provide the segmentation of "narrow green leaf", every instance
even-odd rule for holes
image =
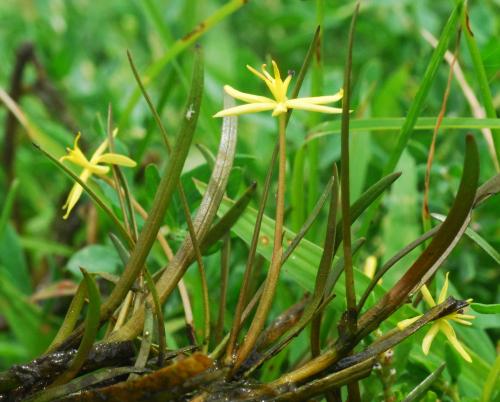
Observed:
[[[392,173],[396,167],[398,162],[414,131],[415,124],[423,109],[425,101],[439,69],[451,38],[455,34],[463,5],[463,0],[458,0],[441,34],[437,45],[434,50],[417,92],[411,104],[404,122],[399,133],[396,146],[392,152],[389,160],[385,166],[383,172],[384,175]],[[381,200],[380,198],[373,203],[365,217],[363,226],[360,233],[362,235],[367,232],[369,226],[380,204]]]
[[[463,5],[463,1],[458,1],[452,12],[441,34],[437,45],[434,50],[418,90],[413,101],[410,106],[404,123],[399,134],[397,144],[391,155],[390,159],[384,170],[384,174],[392,173],[396,166],[414,130],[417,119],[421,114],[426,99],[432,84],[437,74],[439,68],[442,64],[443,58],[448,47],[449,42],[455,33],[457,28]]]
[[[152,208],[145,223],[119,282],[115,287],[108,299],[102,307],[101,312],[101,320],[107,319],[119,305],[134,282],[143,267],[163,220],[165,214],[179,181],[180,175],[192,141],[196,127],[199,114],[203,89],[203,60],[201,50],[196,51],[191,88],[174,149],[168,164],[164,171],[154,199]]]
[[[10,185],[9,189],[5,198],[4,204],[3,204],[0,216],[0,235],[2,234],[12,213],[12,209],[16,195],[19,184],[19,179],[14,179]]]
[[[221,139],[214,169],[210,179],[207,191],[203,198],[193,221],[194,228],[198,239],[202,242],[212,223],[224,194],[233,164],[236,146],[237,132],[237,118],[232,116],[223,118]],[[174,258],[163,271],[156,284],[161,302],[165,301],[177,285],[195,256],[189,234],[177,252]],[[139,309],[128,322],[128,323],[110,336],[109,341],[130,340],[139,334],[143,327],[144,309]]]
[[[153,314],[151,306],[146,301],[145,308],[145,319],[144,326],[140,348],[138,353],[134,367],[139,368],[144,368],[147,362],[151,347],[152,343],[154,325]],[[131,376],[130,378],[135,378],[135,376]]]
[[[305,236],[308,231],[317,218],[326,201],[332,190],[334,183],[334,178],[332,177],[327,184],[322,194],[318,200],[315,206],[312,210],[307,219],[302,225],[296,236],[285,250],[283,254],[282,261],[285,262],[295,249],[300,242]]]
[[[497,398],[500,392],[498,386],[500,374],[500,355],[497,355],[495,362],[490,371],[485,381],[483,388],[483,392],[481,396],[481,402],[497,401],[497,399],[493,399],[496,393]]]
[[[225,233],[227,233],[245,210],[255,193],[257,186],[254,181],[245,191],[241,197],[237,199],[233,206],[212,226],[207,233],[201,245],[203,251],[212,246],[223,237]],[[195,184],[198,188],[199,181],[195,180]]]
[[[68,308],[65,318],[49,348],[47,349],[46,354],[52,352],[54,346],[58,344],[66,338],[73,330],[80,316],[85,301],[86,287],[82,284],[86,282],[81,282],[78,287],[76,292]]]
[[[427,377],[409,393],[403,402],[409,402],[418,401],[427,391],[432,385],[440,376],[445,368],[445,364],[442,364],[439,368],[434,371]]]
[[[397,118],[376,118],[354,119],[350,120],[350,132],[361,133],[359,134],[380,131],[400,131],[406,120],[404,117]],[[444,117],[440,126],[444,130],[470,130],[486,128],[496,129],[500,129],[500,119],[496,118],[481,118],[459,117]],[[303,146],[310,142],[326,136],[336,135],[340,134],[340,121],[334,120],[319,125],[312,130]],[[431,130],[435,127],[438,117],[418,117],[412,130],[417,131],[424,131]]]
[[[211,171],[212,170],[213,170],[215,163],[215,157],[208,147],[202,144],[195,144],[195,145],[201,153]]]
[[[143,270],[146,281],[146,285],[152,297],[155,310],[155,314],[158,331],[159,345],[159,351],[158,358],[160,367],[163,367],[163,361],[166,349],[166,340],[164,320],[163,312],[158,293],[154,280],[146,265]],[[118,253],[123,263],[126,264],[126,263],[130,257],[130,254],[118,237],[111,233],[109,234],[110,238]]]
[[[247,0],[231,0],[218,9],[210,16],[206,19],[198,24],[192,31],[176,41],[165,53],[161,58],[156,61],[147,69],[142,81],[146,87],[162,72],[165,66],[207,32],[220,22],[243,6]],[[140,90],[136,88],[128,100],[122,113],[119,125],[120,129],[125,126],[135,106],[139,100],[141,95]],[[195,62],[195,66],[199,63]]]
[[[306,155],[304,146],[300,146],[297,150],[294,157],[290,190],[290,195],[291,213],[290,211],[291,228],[296,231],[299,231],[304,221],[306,207],[304,197],[304,173],[305,157]]]
[[[85,322],[84,333],[79,348],[68,369],[54,380],[51,386],[55,386],[67,383],[76,376],[84,364],[96,338],[100,323],[99,316],[101,302],[100,299],[100,294],[95,281],[93,277],[82,268],[82,272],[89,301]]]
[[[282,276],[284,281],[290,280],[310,292],[313,291],[317,268],[321,258],[322,248],[304,238],[295,251],[283,266]],[[232,231],[246,243],[250,245],[257,215],[257,211],[251,207],[247,207],[241,217],[232,228]],[[270,261],[273,236],[274,220],[264,215],[258,243],[258,253]],[[463,368],[464,375],[480,383],[489,370],[489,366],[485,361],[486,355],[472,352],[473,363]],[[387,330],[395,327],[400,320],[413,317],[422,313],[408,305],[404,305],[394,314],[387,319],[384,324]],[[423,356],[420,348],[412,354],[412,359],[427,361],[431,360],[434,367],[436,361],[442,361],[440,355],[443,345],[444,338],[437,337],[429,356]],[[472,345],[474,339],[487,339],[482,331],[476,328],[466,328],[468,332],[463,334],[461,338]],[[345,296],[343,286],[336,286],[334,290],[337,296],[333,301],[333,307],[339,310],[345,308],[342,301]],[[355,267],[355,281],[360,284],[359,292],[369,285],[370,279],[360,270]],[[217,215],[222,216],[235,202],[231,200],[224,197]],[[387,291],[384,287],[377,284],[374,291],[375,298],[381,298]],[[296,234],[286,227],[284,243],[291,241]],[[336,257],[334,264],[338,262],[340,258]],[[488,345],[487,350],[494,349]],[[203,193],[203,187],[199,188]]]
[[[472,240],[488,254],[498,264],[500,264],[500,253],[481,236],[476,232],[472,229],[468,227],[465,231],[465,234]],[[430,215],[439,221],[442,222],[447,218],[443,215],[434,213]]]
[[[364,211],[397,179],[401,176],[401,172],[395,172],[384,177],[367,189],[350,207],[351,224],[355,222]],[[336,250],[342,241],[342,236],[337,236],[335,246]],[[341,233],[342,223],[342,217],[337,224],[337,233]]]
[[[500,304],[487,304],[475,303],[471,303],[470,306],[473,310],[481,314],[500,314]]]
[[[490,91],[489,82],[477,43],[471,27],[468,12],[468,7],[465,3],[462,14],[462,31],[464,32],[469,51],[472,61],[475,73],[474,75],[478,81],[479,85],[479,90],[481,94],[485,111],[487,117],[498,120],[491,90]],[[495,148],[496,151],[497,161],[500,161],[500,129],[496,128],[492,130],[492,131]]]

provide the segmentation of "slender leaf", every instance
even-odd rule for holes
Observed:
[[[233,117],[224,117],[222,125],[222,134],[214,170],[211,176],[207,191],[203,198],[193,222],[197,239],[202,243],[212,223],[224,194],[232,167],[236,148],[237,128],[237,119]],[[161,303],[165,301],[177,285],[195,256],[190,237],[188,234],[175,256],[169,263],[156,283]],[[144,309],[140,308],[125,325],[109,337],[109,341],[117,341],[123,339],[132,339],[139,334],[143,326],[144,316]]]
[[[89,274],[82,268],[82,272],[89,301],[85,322],[84,333],[79,347],[68,369],[54,380],[52,387],[66,383],[75,377],[84,364],[96,338],[99,327],[99,314],[101,302],[100,301],[100,294],[95,281],[91,275]]]
[[[194,29],[183,37],[177,40],[164,54],[161,58],[156,61],[147,69],[142,81],[146,87],[162,72],[165,66],[197,40],[216,25],[243,6],[247,0],[230,0],[206,19],[198,24]],[[121,128],[125,126],[132,111],[139,100],[141,94],[139,89],[135,89],[127,102],[122,114],[119,126]],[[195,66],[200,63],[195,62]]]
[[[192,85],[173,152],[165,169],[156,193],[151,210],[145,223],[119,282],[101,309],[101,320],[108,318],[119,305],[137,277],[143,267],[163,220],[163,218],[172,198],[174,192],[178,185],[181,172],[193,138],[200,110],[203,87],[203,62],[201,50],[197,50],[195,59]]]
[[[467,227],[464,233],[480,247],[498,264],[500,264],[500,253],[490,244],[481,236],[471,228]],[[439,221],[442,222],[447,218],[444,215],[433,213],[432,216]]]
[[[481,314],[500,314],[500,304],[487,304],[475,303],[471,303],[470,306],[473,310]]]
[[[409,402],[418,401],[427,391],[432,385],[440,376],[445,368],[445,364],[442,364],[439,368],[434,371],[419,384],[407,395],[403,402]]]
[[[350,120],[350,132],[357,133],[366,133],[380,131],[400,131],[405,123],[405,117],[397,118],[376,118],[354,119]],[[500,129],[500,119],[494,118],[447,117],[442,119],[441,129],[445,130],[470,130],[486,128]],[[307,137],[307,142],[316,140],[323,137],[340,134],[340,121],[333,120],[315,127]],[[418,117],[413,128],[414,131],[423,131],[432,130],[435,126],[437,122],[437,117]]]

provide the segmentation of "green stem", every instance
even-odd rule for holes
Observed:
[[[352,64],[352,52],[355,26],[359,8],[359,1],[355,9],[351,23],[348,42],[349,46],[344,75],[344,95],[342,107],[341,138],[341,199],[342,221],[342,234],[344,257],[345,284],[346,292],[347,313],[346,317],[347,321],[347,329],[349,334],[354,334],[356,330],[357,324],[356,300],[353,268],[352,263],[351,228],[350,203],[349,162],[349,143],[350,99],[351,76]]]
[[[274,241],[273,252],[266,280],[265,279],[263,293],[258,305],[255,315],[247,334],[238,353],[234,369],[235,370],[243,363],[252,351],[259,336],[266,322],[267,317],[273,301],[279,278],[283,251],[282,241],[283,233],[284,211],[285,180],[286,166],[286,114],[279,115],[279,165],[276,216],[275,222]]]
[[[224,328],[225,314],[227,297],[228,281],[229,274],[230,254],[230,234],[226,234],[224,238],[223,244],[221,252],[221,277],[220,281],[221,285],[220,289],[219,308],[218,318],[215,333],[215,342],[218,343],[222,340],[223,336]]]
[[[178,190],[181,198],[181,202],[188,227],[188,229],[200,275],[202,290],[202,297],[204,316],[204,330],[203,351],[207,353],[210,337],[210,315],[209,296],[207,278],[202,258],[197,235],[191,217],[188,204],[187,203],[187,198],[185,192],[181,183],[179,182]]]

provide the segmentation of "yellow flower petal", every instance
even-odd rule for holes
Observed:
[[[305,102],[300,98],[296,99],[288,100],[286,102],[287,107],[302,110],[317,112],[332,114],[337,114],[342,113],[342,108],[336,108],[319,105],[314,104]]]
[[[261,96],[246,93],[239,91],[228,85],[224,85],[224,91],[229,95],[234,98],[248,103],[271,103],[275,101],[271,99],[263,96]]]
[[[272,95],[274,99],[242,92],[235,89],[227,85],[224,88],[226,92],[234,98],[252,104],[239,106],[218,112],[214,117],[219,117],[264,111],[273,109],[272,116],[278,116],[285,113],[291,108],[323,113],[336,114],[342,113],[341,108],[328,107],[323,105],[337,101],[341,99],[343,95],[342,89],[334,95],[288,100],[287,93],[292,77],[289,73],[283,81],[278,65],[273,59],[272,65],[274,77],[268,72],[265,64],[262,65],[261,72],[249,65],[245,66],[251,72],[265,83]]]
[[[449,279],[448,281],[449,272],[447,272],[445,277],[445,281],[439,295],[438,300],[438,304],[439,304],[443,303],[446,298],[446,296],[448,291]]]
[[[426,285],[424,284],[421,288],[420,290],[424,299],[429,306],[429,307],[433,307],[437,305],[436,304]]]
[[[286,95],[290,83],[292,78],[292,76],[290,73],[285,79],[283,83],[283,91],[285,95]]]
[[[223,110],[215,114],[213,117],[221,117],[237,115],[248,113],[260,112],[274,109],[276,105],[275,101],[274,103],[268,102],[270,103],[255,103],[244,105],[234,107]]]
[[[67,219],[70,213],[78,201],[81,196],[83,192],[83,188],[79,183],[75,183],[71,189],[69,193],[65,203],[62,208],[67,211],[66,212],[62,219]],[[85,184],[90,176],[90,171],[84,170],[79,177]]]
[[[341,100],[343,96],[343,90],[341,89],[340,91],[333,95],[326,96],[310,97],[299,98],[296,100],[300,100],[309,103],[321,105],[322,104],[326,104],[335,102]]]
[[[397,323],[397,327],[401,330],[405,329],[406,328],[415,322],[420,318],[422,317],[422,315],[418,315],[418,316],[408,319],[403,320]]]
[[[91,163],[97,163],[96,161],[104,152],[108,146],[108,139],[105,139],[99,146],[96,150],[92,156],[90,160]]]
[[[94,174],[100,175],[104,175],[108,173],[110,169],[110,168],[106,166],[102,166],[95,164],[90,164],[85,168],[89,171]]]
[[[265,81],[269,80],[261,73],[252,67],[253,66],[247,65],[246,68],[259,78],[264,81]],[[265,66],[264,64],[263,66]]]
[[[435,322],[431,327],[425,336],[422,343],[422,348],[424,355],[428,355],[431,345],[440,328],[439,323],[440,322]]]
[[[66,220],[81,196],[83,191],[83,187],[77,183],[72,187],[72,188],[69,194],[66,202],[64,206],[63,207],[66,211],[66,212],[62,218]]]
[[[271,82],[269,83],[274,84],[274,78],[271,76],[267,70],[267,64],[262,64],[261,67],[262,72],[266,79],[266,81]]]
[[[445,319],[441,319],[439,323],[441,329],[446,336],[449,341],[452,345],[465,360],[472,363],[472,359],[457,338],[454,330],[452,326]]]
[[[472,323],[463,319],[461,319],[457,317],[450,317],[448,318],[454,321],[463,325],[470,326],[472,325]]]
[[[275,80],[281,80],[281,77],[279,69],[276,62],[273,60],[272,59],[272,64],[274,72],[275,78]]]
[[[68,154],[63,156],[58,160],[61,162],[67,160],[75,164],[82,166],[86,166],[89,162],[85,156],[81,151],[79,148],[72,149],[68,148],[67,147]]]
[[[105,153],[97,158],[97,163],[104,163],[118,165],[128,167],[134,167],[138,164],[135,161],[128,157],[120,154],[112,153]]]
[[[465,314],[457,313],[457,317],[463,319],[471,319],[471,320],[476,318],[476,316],[468,314]]]

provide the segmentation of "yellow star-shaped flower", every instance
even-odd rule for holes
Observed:
[[[443,332],[451,344],[464,359],[469,362],[472,362],[472,359],[457,338],[454,330],[449,321],[454,321],[460,324],[469,326],[473,324],[466,320],[472,320],[476,316],[464,314],[460,312],[453,312],[453,313],[435,320],[423,340],[422,347],[424,354],[428,355],[432,342],[439,331]],[[421,289],[422,294],[425,301],[431,308],[445,301],[447,294],[449,281],[448,280],[448,274],[447,272],[444,285],[440,292],[437,303],[434,300],[427,287],[424,284]],[[410,319],[404,320],[398,323],[398,328],[403,329],[407,327],[420,318],[422,315]],[[473,300],[468,300],[469,302]]]
[[[336,108],[323,105],[338,101],[343,98],[343,89],[339,90],[336,94],[330,96],[308,97],[292,99],[287,99],[287,91],[292,77],[291,73],[282,81],[279,69],[275,61],[273,59],[274,78],[268,73],[265,64],[262,65],[262,73],[247,65],[248,69],[259,78],[263,80],[275,99],[246,93],[237,90],[228,85],[224,85],[225,92],[234,98],[247,103],[247,104],[229,108],[218,112],[214,117],[221,117],[272,110],[272,116],[276,117],[288,111],[288,109],[296,109],[333,114],[342,112],[342,108]]]
[[[63,162],[67,160],[84,168],[79,177],[82,182],[86,183],[93,173],[101,176],[107,174],[110,170],[110,166],[104,166],[101,164],[118,165],[128,167],[136,167],[136,162],[126,156],[114,153],[104,153],[109,144],[107,139],[100,145],[89,160],[86,157],[77,145],[81,135],[79,132],[75,139],[73,149],[67,148],[68,154],[60,158],[59,161]],[[79,184],[75,183],[72,188],[63,207],[66,211],[63,220],[67,218],[81,196],[84,188]],[[116,129],[113,135],[116,136]]]

